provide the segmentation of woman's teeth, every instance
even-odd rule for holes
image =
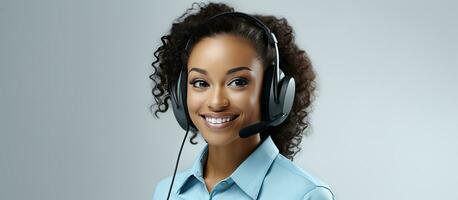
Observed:
[[[233,117],[218,118],[206,117],[205,116],[206,121],[213,124],[219,124],[224,123],[230,121],[231,121],[235,118]]]

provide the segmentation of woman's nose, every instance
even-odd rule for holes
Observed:
[[[225,93],[222,89],[218,88],[216,88],[212,93],[211,98],[210,96],[208,107],[213,111],[217,111],[226,109],[229,105],[229,101]]]

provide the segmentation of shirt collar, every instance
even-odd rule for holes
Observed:
[[[205,163],[208,150],[208,144],[206,143],[204,147],[200,152],[198,155],[199,155],[195,161],[194,161],[193,165],[190,169],[185,175],[183,182],[179,183],[178,186],[177,194],[184,192],[186,187],[185,187],[187,182],[190,182],[191,178],[192,177],[193,177],[204,182],[203,177],[203,167]]]
[[[258,194],[266,174],[277,155],[278,155],[279,151],[271,138],[271,136],[267,136],[260,146],[245,159],[230,176],[235,183],[247,194],[253,199],[257,199]],[[203,182],[203,166],[205,163],[208,150],[208,144],[206,144],[195,161],[191,169],[181,184],[180,183],[178,189],[178,193],[184,192],[182,190],[186,184],[190,179],[193,176],[202,182]]]

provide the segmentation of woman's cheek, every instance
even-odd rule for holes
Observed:
[[[242,92],[236,92],[231,94],[230,97],[231,103],[232,105],[236,105],[244,107],[248,107],[253,105],[252,102],[252,98],[253,94],[249,91],[246,91]]]
[[[188,88],[187,101],[187,106],[190,113],[195,111],[198,110],[198,109],[203,102],[202,102],[205,98],[204,99],[204,95],[200,95],[198,94],[194,91],[192,91],[192,88]]]
[[[231,96],[231,105],[235,107],[236,107],[243,112],[246,117],[253,115],[254,115],[256,119],[257,112],[259,112],[260,105],[259,104],[259,98],[257,94],[256,95],[256,91],[247,90],[243,92],[233,93]]]

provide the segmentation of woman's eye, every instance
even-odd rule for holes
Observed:
[[[189,83],[192,85],[194,86],[192,87],[200,88],[208,86],[208,85],[205,81],[201,80],[194,80]]]
[[[248,84],[248,80],[241,78],[237,78],[239,79],[236,79],[230,83],[230,85],[235,84],[237,88],[238,87],[243,87]]]
[[[240,88],[246,86],[248,84],[248,80],[241,78],[239,78],[234,80],[228,85],[233,85],[234,87],[238,87]],[[198,88],[210,87],[208,86],[210,85],[206,82],[202,80],[192,80],[190,83],[193,87]]]

